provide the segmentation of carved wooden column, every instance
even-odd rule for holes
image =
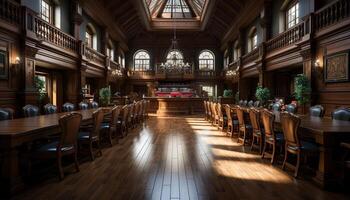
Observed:
[[[21,64],[23,80],[21,84],[22,86],[22,90],[19,95],[20,98],[18,98],[20,107],[21,106],[29,104],[33,104],[36,105],[38,102],[38,93],[36,88],[35,87],[34,76],[35,78],[35,64],[36,66],[35,56],[38,50],[35,46],[35,44],[25,41],[24,47],[23,47],[22,51],[22,55],[23,61]]]
[[[74,27],[73,32],[74,37],[79,40],[85,38],[80,38],[80,27],[83,21],[82,13],[82,9],[80,5],[79,4],[78,0],[74,0],[71,5],[72,9],[72,11],[73,27]]]

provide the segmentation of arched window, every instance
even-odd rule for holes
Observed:
[[[150,56],[147,51],[143,50],[138,50],[134,55],[134,71],[145,71],[150,70]]]
[[[255,49],[257,48],[258,44],[258,40],[257,31],[255,27],[253,27],[249,32],[248,47],[248,52],[250,52]]]
[[[294,26],[299,23],[299,2],[297,1],[292,1],[288,6],[288,8],[286,10],[286,21],[287,29],[288,29]]]
[[[96,31],[92,24],[89,23],[86,27],[85,38],[85,42],[87,46],[87,47],[97,50],[97,40]]]
[[[166,61],[167,59],[167,63],[172,63],[170,64],[175,65],[183,63],[184,59],[183,61],[183,55],[180,51],[176,50],[172,50],[167,54]]]
[[[233,55],[233,60],[236,61],[241,55],[240,48],[238,40],[236,40],[235,44],[234,42]]]
[[[210,51],[209,50],[205,50],[201,52],[199,56],[199,69],[202,70],[214,70],[214,66],[215,60],[214,54]]]
[[[106,54],[110,59],[110,60],[114,61],[114,46],[112,41],[110,40],[108,40],[106,52]]]

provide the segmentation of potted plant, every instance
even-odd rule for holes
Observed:
[[[232,90],[226,89],[225,91],[224,89],[223,96],[225,98],[233,97],[233,93]]]
[[[271,96],[270,90],[269,89],[265,87],[265,88],[259,85],[260,86],[257,86],[255,95],[256,99],[260,101],[260,102],[263,107],[266,107],[266,105]]]
[[[111,92],[109,87],[104,87],[106,88],[101,88],[99,92],[99,96],[100,104],[103,106],[108,106],[109,102],[110,104]]]
[[[311,95],[311,86],[310,82],[307,77],[303,74],[298,74],[295,79],[295,83],[294,96],[298,103],[302,108],[303,110],[302,112],[304,113],[306,109],[305,110],[305,105],[308,103],[310,103]]]
[[[38,92],[38,99],[39,105],[41,105],[45,103],[44,101],[47,100],[47,94],[45,88],[45,84],[46,84],[44,80],[40,79],[39,76],[35,76],[34,79],[34,81],[35,87]]]

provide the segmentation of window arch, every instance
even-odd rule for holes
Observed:
[[[238,40],[236,40],[234,44],[233,51],[233,60],[235,61],[241,56],[240,47]]]
[[[180,64],[184,62],[184,58],[182,53],[178,50],[173,50],[169,51],[166,58],[168,64],[169,63],[173,65],[175,65]]]
[[[144,50],[138,50],[134,55],[134,70],[137,71],[145,71],[150,70],[150,56],[148,52]]]
[[[257,31],[256,27],[252,27],[250,31],[249,32],[248,47],[248,52],[250,52],[255,49],[257,48],[258,44],[258,40]]]
[[[212,52],[208,50],[205,50],[201,52],[199,56],[199,69],[202,70],[214,70],[215,57],[213,53]]]
[[[88,25],[87,23],[85,34],[85,42],[87,46],[88,47],[92,48],[96,50],[97,50],[97,40],[96,31],[93,25],[89,23]]]

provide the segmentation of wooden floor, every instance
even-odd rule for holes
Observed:
[[[135,129],[117,145],[103,150],[103,156],[96,159],[92,162],[82,162],[80,173],[75,173],[73,167],[67,169],[67,175],[63,181],[59,182],[57,176],[53,176],[47,180],[32,185],[25,191],[17,195],[14,199],[124,199],[256,199],[347,199],[344,195],[322,191],[308,181],[293,179],[291,175],[281,170],[279,166],[271,166],[267,160],[263,161],[258,155],[238,145],[235,140],[226,136],[201,118],[197,117],[159,118],[152,116],[146,124]]]

